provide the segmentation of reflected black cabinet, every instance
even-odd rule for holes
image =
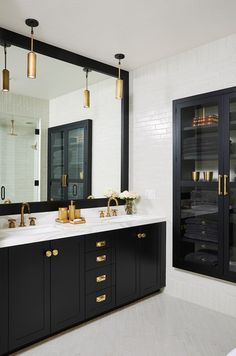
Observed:
[[[236,87],[174,101],[174,153],[174,196],[173,265],[176,267],[211,276],[232,281],[236,281],[236,194]]]
[[[87,198],[91,193],[91,178],[92,156],[92,120],[84,120],[69,124],[50,128],[49,127],[48,134],[48,201],[63,200],[74,200]]]
[[[71,238],[42,243],[37,243],[9,248],[9,349],[13,350],[36,341],[53,333],[79,322],[84,319],[83,275],[84,271],[83,242],[83,238]]]
[[[4,248],[0,249],[0,355],[6,354],[8,351],[8,296],[9,298],[8,291],[8,250],[7,248]]]
[[[124,230],[119,234],[119,230],[117,233],[116,240],[116,302],[118,306],[129,302],[157,291],[165,286],[165,247],[166,249],[165,235],[166,223],[160,223],[145,226],[132,228]]]

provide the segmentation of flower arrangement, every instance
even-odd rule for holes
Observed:
[[[108,190],[104,192],[104,196],[107,198],[113,197],[115,198],[119,198],[119,193],[111,189],[108,189]]]
[[[138,193],[134,192],[130,192],[126,190],[127,191],[124,191],[119,194],[119,198],[125,200],[126,202],[125,210],[128,215],[129,215],[133,214],[134,210],[134,201],[138,199],[140,197]]]

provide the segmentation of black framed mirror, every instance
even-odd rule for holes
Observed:
[[[1,198],[2,203],[11,201],[11,204],[0,204],[0,215],[19,213],[20,203],[25,200],[30,202],[32,212],[39,212],[55,210],[62,205],[64,200],[51,201],[47,200],[48,192],[48,142],[47,138],[48,130],[60,125],[69,125],[78,121],[91,120],[93,127],[93,136],[90,143],[92,147],[91,182],[90,192],[94,199],[79,199],[77,204],[80,208],[105,206],[107,200],[103,198],[103,192],[110,188],[120,192],[128,188],[129,154],[129,75],[127,71],[121,70],[121,77],[123,81],[123,99],[119,101],[115,97],[115,80],[118,74],[117,68],[46,43],[34,40],[34,48],[37,55],[38,78],[33,80],[26,78],[26,57],[30,47],[30,38],[8,30],[0,28],[0,45],[8,44],[8,62],[10,73],[10,92],[6,93],[0,92],[0,129],[6,135],[1,139],[2,145],[1,149],[5,156],[5,161],[0,169],[4,173],[0,179],[1,191],[5,194]],[[84,111],[82,101],[85,79],[84,69],[89,68],[89,81],[92,104],[90,110]],[[10,182],[9,176],[13,178],[13,166],[14,168],[14,188],[6,189],[5,182]],[[48,114],[50,124],[46,125],[44,118]],[[2,53],[0,63],[3,67],[3,47],[0,47]],[[17,196],[9,193],[14,190],[21,193]],[[84,172],[80,170],[79,175],[80,181],[84,176]],[[30,192],[23,188],[33,186]],[[43,106],[42,101],[51,101]],[[25,176],[19,175],[20,170],[24,172]],[[71,191],[75,191],[74,182]],[[20,159],[25,156],[25,163]],[[34,107],[30,112],[29,107]],[[71,138],[76,141],[76,136]],[[11,161],[11,170],[9,167]],[[31,179],[28,183],[27,179]]]

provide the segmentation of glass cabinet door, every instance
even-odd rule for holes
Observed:
[[[85,192],[84,185],[86,181],[85,162],[84,155],[85,147],[85,131],[84,127],[68,130],[68,180],[69,178],[68,185],[68,199],[79,199],[88,198],[84,194]]]
[[[49,148],[50,162],[49,185],[50,185],[49,194],[49,200],[53,201],[56,200],[65,200],[65,190],[67,183],[67,178],[65,170],[65,136],[63,131],[59,131],[57,132],[51,132],[50,135],[50,141],[49,139],[50,144]]]
[[[225,272],[232,276],[232,278],[236,278],[236,94],[232,94],[225,97],[225,106],[227,114],[228,119],[225,124],[227,129],[226,132],[225,139],[228,143],[226,146],[225,158],[224,193],[225,215],[225,238],[226,242],[225,257]]]
[[[177,165],[180,169],[177,174],[180,184],[179,190],[180,198],[176,214],[178,214],[177,220],[179,223],[177,235],[179,237],[175,243],[177,254],[175,257],[178,265],[187,266],[191,270],[198,270],[202,272],[206,271],[213,275],[217,274],[222,268],[222,231],[221,219],[223,208],[222,199],[218,181],[220,175],[220,182],[221,184],[223,167],[221,149],[222,145],[221,138],[221,101],[216,97],[207,101],[203,100],[200,102],[195,100],[183,105],[179,108],[180,132],[179,142],[180,152],[178,152]]]

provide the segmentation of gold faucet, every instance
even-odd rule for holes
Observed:
[[[106,216],[109,217],[111,216],[110,209],[110,205],[111,201],[113,201],[114,200],[116,204],[117,207],[119,205],[118,202],[117,198],[116,198],[112,196],[108,199],[107,211]]]
[[[24,220],[24,210],[26,206],[28,210],[28,214],[30,214],[30,207],[29,203],[25,202],[26,203],[22,203],[21,208],[21,216],[20,225],[18,226],[23,227],[25,227],[26,226]]]

